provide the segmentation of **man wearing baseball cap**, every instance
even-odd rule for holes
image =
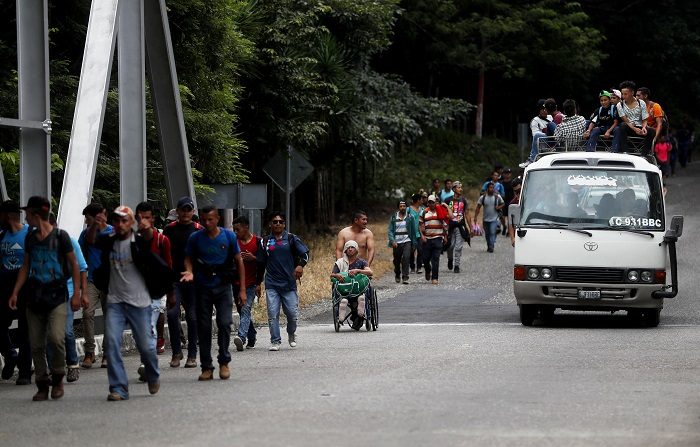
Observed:
[[[38,391],[33,397],[33,401],[46,401],[49,397],[49,387],[51,386],[51,399],[59,399],[64,395],[63,380],[66,372],[65,335],[67,286],[66,279],[71,276],[74,284],[80,284],[80,272],[69,234],[53,226],[49,221],[50,203],[46,197],[32,196],[24,208],[27,222],[32,228],[25,240],[25,254],[13,292],[9,299],[9,307],[15,311],[18,307],[18,296],[22,287],[26,286],[21,299],[26,300],[28,329]],[[81,304],[79,287],[75,287],[70,303],[74,311],[80,309]],[[47,342],[52,345],[54,355],[52,355],[50,369],[47,366],[46,346]]]
[[[127,323],[131,328],[141,360],[145,367],[145,375],[150,395],[158,393],[160,385],[156,345],[151,343],[151,297],[164,295],[169,287],[172,291],[173,274],[165,262],[151,251],[151,243],[133,231],[135,220],[133,211],[128,206],[118,206],[111,215],[111,220],[114,230],[112,234],[100,237],[96,243],[102,251],[101,263],[94,275],[97,287],[107,295],[107,312],[105,320],[106,353],[108,360],[109,393],[107,401],[121,401],[129,398],[128,379],[121,354],[122,334]]]
[[[179,341],[181,336],[180,313],[181,304],[184,308],[187,325],[187,358],[184,368],[197,368],[197,360],[198,341],[195,290],[193,283],[177,281],[174,285],[176,301],[175,305],[169,308],[167,312],[168,327],[172,350],[172,358],[169,367],[178,368],[183,358],[182,345]],[[203,228],[200,224],[193,222],[194,208],[193,200],[186,196],[179,199],[175,211],[176,219],[165,227],[163,234],[170,239],[173,270],[178,274],[185,272],[185,259],[187,242],[191,234]]]

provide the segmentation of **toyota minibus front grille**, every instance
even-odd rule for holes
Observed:
[[[624,283],[624,269],[584,267],[557,267],[555,270],[555,281],[581,283]]]

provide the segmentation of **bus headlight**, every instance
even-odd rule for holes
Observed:
[[[543,280],[550,280],[552,277],[552,270],[549,268],[545,268],[547,267],[543,268],[542,268],[540,273]]]
[[[634,270],[630,270],[627,275],[629,281],[634,282],[638,282],[639,280],[639,275],[638,271]]]
[[[530,280],[534,280],[538,278],[540,274],[540,273],[539,269],[532,267],[528,269],[528,277]]]
[[[642,271],[640,277],[642,282],[649,283],[651,283],[653,279],[653,276],[651,271]]]

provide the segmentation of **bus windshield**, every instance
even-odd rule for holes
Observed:
[[[649,172],[608,169],[550,169],[531,171],[527,176],[520,201],[522,213],[520,222],[523,227],[564,226],[583,229],[638,229],[652,231],[663,231],[665,227],[661,184],[659,175]]]

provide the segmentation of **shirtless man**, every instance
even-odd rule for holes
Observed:
[[[353,215],[352,225],[344,228],[338,233],[335,251],[336,259],[343,258],[343,248],[346,242],[352,240],[358,243],[360,257],[366,260],[371,267],[374,257],[374,237],[372,232],[367,227],[368,218],[364,211],[356,211]]]

